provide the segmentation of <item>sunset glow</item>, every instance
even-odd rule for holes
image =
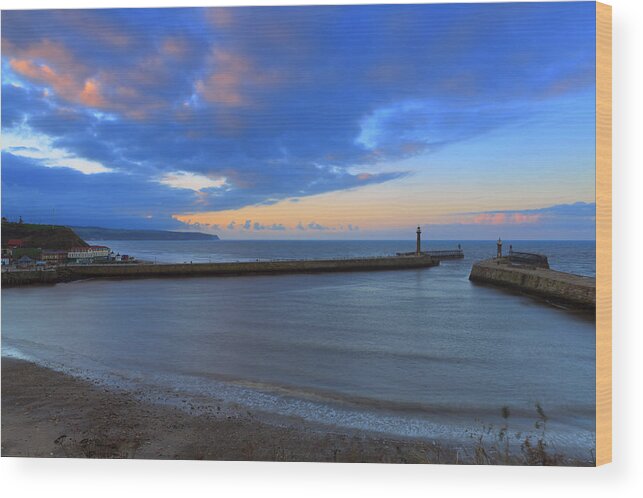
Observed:
[[[58,224],[206,231],[228,238],[410,238],[419,223],[435,238],[467,239],[504,237],[593,239],[595,226],[594,3],[576,2],[540,4],[480,4],[464,7],[458,4],[321,7],[148,9],[6,11],[2,18],[2,207],[4,216],[48,223],[55,209]]]

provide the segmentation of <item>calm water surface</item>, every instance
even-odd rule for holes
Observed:
[[[394,435],[464,442],[485,423],[501,424],[500,407],[510,406],[512,430],[532,431],[536,416],[534,403],[540,403],[549,417],[548,432],[551,443],[563,452],[584,454],[595,446],[595,329],[593,317],[562,310],[524,296],[470,283],[468,277],[472,261],[493,255],[494,242],[462,242],[467,258],[427,269],[380,272],[242,277],[72,282],[51,287],[33,287],[2,290],[2,354],[29,358],[54,367],[109,382],[216,403],[227,400],[264,414],[291,415],[331,425],[368,430]],[[414,242],[357,242],[107,241],[114,250],[161,262],[184,261],[220,261],[385,255],[414,249]],[[513,249],[546,253],[553,269],[594,276],[594,242],[516,242]],[[432,242],[430,249],[453,248],[458,242]]]

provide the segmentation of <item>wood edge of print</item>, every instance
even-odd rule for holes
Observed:
[[[612,208],[612,6],[596,2],[596,276],[597,280],[596,291],[596,466],[612,462],[612,221],[611,216]]]

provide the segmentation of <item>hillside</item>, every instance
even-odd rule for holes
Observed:
[[[12,239],[22,239],[24,242],[24,247],[31,247],[35,248],[64,250],[73,247],[89,245],[70,228],[65,226],[4,222],[3,220],[1,228],[2,247],[5,247],[8,241]]]
[[[182,240],[220,240],[217,235],[208,234],[197,232],[179,232],[155,230],[112,229],[102,228],[98,227],[73,227],[73,230],[85,240]]]

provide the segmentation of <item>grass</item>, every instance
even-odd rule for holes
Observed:
[[[549,419],[541,405],[537,402],[535,405],[536,419],[533,427],[537,430],[536,434],[524,434],[520,432],[511,433],[509,425],[510,409],[506,406],[502,407],[501,414],[504,421],[501,427],[496,428],[492,425],[485,426],[481,432],[470,435],[475,441],[470,455],[465,449],[464,454],[473,464],[486,465],[518,465],[541,466],[582,466],[595,465],[595,450],[590,450],[587,460],[566,457],[551,447],[547,441],[547,423]]]

